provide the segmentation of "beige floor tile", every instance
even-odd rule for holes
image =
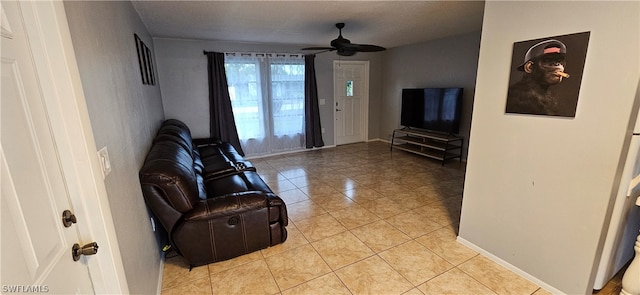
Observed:
[[[275,294],[280,292],[265,260],[261,259],[245,264],[217,273],[211,275],[211,287],[214,294],[227,294],[229,295],[236,294],[240,295],[245,294]]]
[[[458,268],[465,272],[465,273],[483,284],[498,294],[531,294],[536,291],[539,287],[496,263],[481,255],[477,255],[477,256],[458,266]]]
[[[414,288],[402,294],[403,295],[424,295],[418,288]]]
[[[384,178],[376,172],[369,171],[369,173],[363,173],[357,174],[351,177],[351,178],[357,182],[361,185],[360,187],[364,186],[368,187],[372,185],[374,185],[379,182]]]
[[[411,241],[392,248],[386,251],[379,253],[379,256],[392,266],[396,270],[411,282],[415,287],[454,267],[445,260],[435,254],[422,245],[414,241]]]
[[[263,259],[263,257],[259,251],[254,252],[239,256],[231,259],[208,264],[209,274],[212,274],[220,272],[236,267],[240,265],[246,264],[254,261]]]
[[[385,176],[377,176],[376,181],[375,181],[370,184],[368,184],[364,185],[364,187],[375,190],[376,192],[383,193],[380,191],[385,191],[385,188],[387,188],[391,186],[398,186],[396,183],[389,179],[384,177]]]
[[[341,268],[375,254],[374,252],[350,232],[347,231],[312,243],[312,245],[328,265],[334,270]]]
[[[393,216],[401,213],[406,211],[406,209],[402,208],[397,202],[386,197],[381,198],[377,199],[371,201],[359,203],[363,207],[375,214],[381,218],[385,218]]]
[[[347,197],[343,194],[338,192],[333,193],[316,197],[312,200],[319,205],[328,212],[336,211],[344,209],[349,207],[355,204],[353,200]]]
[[[351,190],[361,185],[361,184],[350,178],[342,175],[337,175],[333,174],[331,177],[323,179],[323,182],[328,185],[335,189],[337,191],[342,192],[346,190]]]
[[[456,268],[454,268],[419,286],[418,287],[419,290],[426,295],[495,295],[496,293],[492,291],[479,282],[467,275],[463,272]]]
[[[167,289],[163,289],[161,292],[162,295],[181,295],[185,294],[204,295],[209,295],[213,294],[212,291],[211,284],[209,276],[204,277],[193,281],[188,282],[184,282],[176,286]]]
[[[277,182],[271,183],[268,184],[269,188],[271,188],[272,191],[277,194],[281,194],[283,192],[297,188],[293,183],[288,180],[278,180]]]
[[[409,210],[424,206],[430,203],[431,201],[420,194],[415,193],[411,191],[404,192],[388,196],[389,199],[396,201],[399,206],[404,209]]]
[[[312,199],[316,197],[335,193],[340,191],[338,191],[329,185],[323,183],[315,185],[299,188]]]
[[[410,237],[415,238],[434,231],[443,227],[444,226],[440,224],[427,217],[427,216],[416,211],[409,211],[391,217],[384,220],[386,221],[394,226]]]
[[[208,277],[209,273],[207,267],[208,266],[202,266],[196,267],[190,270],[189,266],[181,256],[176,256],[171,258],[167,258],[165,261],[163,271],[162,289],[171,288],[177,286],[186,282],[194,281],[200,279],[204,277]]]
[[[295,226],[293,223],[289,223],[289,226],[287,226],[287,240],[283,243],[273,246],[267,248],[260,251],[264,257],[268,257],[285,251],[299,247],[305,245],[309,243],[299,230]]]
[[[301,188],[322,184],[322,181],[310,175],[306,175],[308,176],[299,177],[291,179],[288,180],[293,183],[296,187]]]
[[[342,283],[334,273],[330,273],[315,279],[306,282],[302,284],[282,292],[282,295],[320,295],[324,294],[339,295],[352,295],[343,283]]]
[[[415,194],[420,196],[427,204],[430,204],[439,200],[440,200],[440,196],[437,193],[432,186],[422,186],[418,187],[412,188],[411,192]]]
[[[458,265],[476,256],[478,253],[461,244],[456,241],[456,235],[452,228],[448,227],[444,227],[440,229],[416,239],[416,241],[427,247],[430,250],[454,265]]]
[[[306,245],[265,258],[265,259],[277,283],[281,290],[285,290],[321,276],[331,272],[329,267],[311,245]]]
[[[351,199],[358,203],[363,203],[374,200],[379,199],[384,197],[383,195],[371,188],[360,186],[362,187],[357,187],[351,190],[344,191],[344,194]]]
[[[352,229],[358,227],[371,223],[375,221],[380,220],[380,217],[372,213],[363,207],[356,204],[354,204],[346,208],[336,211],[329,212],[333,217],[337,219],[340,223],[348,229]]]
[[[428,205],[414,209],[415,211],[423,214],[439,224],[444,225],[449,225],[454,223],[458,223],[460,219],[459,215],[457,216],[449,211],[446,206],[438,205],[434,203],[427,204]]]
[[[397,229],[390,224],[383,220],[380,220],[373,223],[357,228],[351,230],[352,233],[362,241],[370,248],[377,253],[403,243],[410,240],[408,236]]]
[[[304,201],[292,204],[287,204],[287,208],[288,214],[289,219],[295,222],[328,213],[323,209],[323,208],[311,200],[306,200],[308,201]]]
[[[309,200],[308,196],[305,194],[299,189],[295,188],[296,189],[293,189],[281,192],[278,195],[285,203],[288,206],[292,204],[300,202]]]
[[[397,194],[403,193],[407,190],[407,186],[401,185],[393,181],[389,181],[386,185],[378,186],[374,189],[385,196],[389,197],[390,196]]]
[[[289,179],[301,177],[308,175],[305,169],[301,167],[294,167],[296,168],[291,167],[293,168],[279,169],[278,169],[280,174]]]
[[[417,187],[423,186],[430,183],[430,179],[429,181],[425,176],[426,175],[415,173],[417,174],[412,174],[411,176],[394,179],[394,182],[404,187],[404,190],[407,190],[408,188]]]
[[[312,242],[317,241],[330,236],[343,232],[347,230],[343,225],[338,222],[335,218],[328,214],[321,215],[298,221],[294,222],[296,226],[305,237],[308,241]]]
[[[354,295],[363,294],[401,294],[415,287],[377,255],[371,257],[336,271],[336,273],[341,280]]]

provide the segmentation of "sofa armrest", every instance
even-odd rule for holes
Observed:
[[[213,219],[226,216],[237,215],[242,213],[267,207],[267,196],[264,192],[256,191],[247,191],[243,192],[233,193],[222,196],[219,196],[200,201],[191,211],[187,212],[184,216],[184,221],[196,221]]]

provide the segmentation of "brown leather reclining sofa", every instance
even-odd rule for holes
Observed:
[[[288,223],[286,205],[264,182],[257,173],[255,167],[241,156],[229,143],[211,139],[200,139],[192,140],[189,128],[183,122],[170,118],[164,122],[155,138],[144,164],[139,173],[142,190],[146,203],[165,228],[172,246],[192,267],[232,258],[284,242],[287,237],[286,227]]]

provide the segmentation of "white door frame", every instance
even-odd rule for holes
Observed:
[[[363,61],[351,60],[347,61],[341,60],[334,60],[332,69],[333,73],[333,83],[334,87],[333,92],[333,114],[334,136],[334,145],[338,146],[337,145],[337,135],[336,112],[336,106],[335,104],[337,100],[335,95],[338,87],[335,82],[336,81],[335,72],[336,67],[340,65],[364,65],[365,69],[364,77],[365,85],[363,91],[363,99],[361,102],[361,108],[363,112],[362,117],[362,131],[364,143],[368,141],[369,104],[369,75],[370,61]]]
[[[41,83],[47,111],[51,121],[51,126],[60,157],[61,165],[71,198],[78,221],[77,225],[80,238],[79,245],[95,241],[99,244],[98,254],[86,258],[93,284],[95,293],[125,294],[129,292],[109,204],[87,108],[63,3],[62,1],[19,1],[24,16],[25,27],[35,62],[36,74]]]

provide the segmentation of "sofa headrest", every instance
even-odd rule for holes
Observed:
[[[139,173],[140,181],[143,186],[148,185],[159,187],[159,191],[164,191],[163,197],[169,205],[183,213],[192,209],[195,204],[200,201],[196,174],[193,167],[193,160],[191,156],[181,145],[176,142],[170,141],[161,141],[154,144],[148,154],[144,164]]]
[[[183,148],[189,152],[190,156],[193,156],[193,143],[188,129],[186,129],[173,125],[163,125],[158,132],[154,139],[154,143],[165,141],[174,141],[180,144]]]
[[[188,126],[183,122],[179,120],[175,119],[168,119],[163,122],[162,126],[175,126],[185,130],[188,132],[189,136],[191,136],[190,130]]]

